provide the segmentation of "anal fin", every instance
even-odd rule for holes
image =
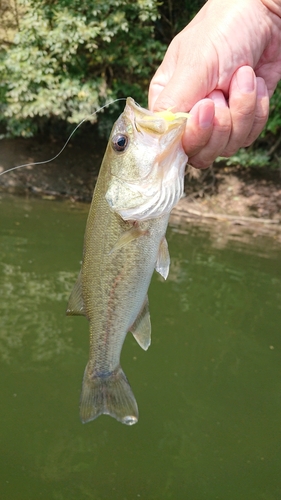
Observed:
[[[148,297],[146,297],[144,304],[142,308],[130,330],[138,343],[142,348],[142,349],[147,350],[150,345],[151,341],[151,326],[149,310]]]

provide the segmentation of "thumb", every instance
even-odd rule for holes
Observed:
[[[200,100],[208,96],[216,87],[216,78],[217,70],[212,65],[213,54],[204,54],[200,44],[195,43],[194,38],[187,37],[187,33],[183,32],[173,39],[166,53],[162,63],[156,72],[150,83],[149,92],[149,108],[154,111],[159,111],[173,108],[173,111],[180,111],[187,112]],[[192,46],[192,50],[188,50],[188,46]]]
[[[206,97],[213,90],[212,85],[208,85],[208,80],[207,69],[201,64],[196,65],[196,69],[193,65],[189,64],[188,66],[177,66],[172,74],[171,78],[167,78],[166,74],[161,65],[150,83],[148,100],[150,109],[154,111],[160,111],[172,108],[173,112],[181,111],[184,112],[189,112],[192,107],[200,100]]]

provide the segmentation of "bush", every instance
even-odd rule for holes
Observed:
[[[76,124],[87,117],[92,124],[97,121],[97,115],[89,116],[105,104],[117,98],[131,96],[143,106],[147,106],[147,92],[150,79],[162,60],[166,49],[171,40],[188,22],[204,3],[204,0],[172,0],[162,3],[157,0],[17,0],[0,0],[0,14],[2,18],[0,29],[0,128],[6,130],[6,135],[27,137],[56,124]],[[250,149],[244,150],[228,160],[228,164],[248,165],[271,160],[272,152],[276,155],[277,138],[280,134],[281,124],[281,83],[271,101],[271,113],[267,126],[260,139]],[[99,112],[98,119],[99,130],[103,134],[107,134],[124,105],[122,101],[111,106],[106,114]]]
[[[76,123],[92,113],[107,102],[120,96],[133,95],[141,104],[146,105],[146,95],[144,91],[153,72],[163,57],[165,45],[154,37],[154,23],[159,16],[156,0],[123,1],[119,0],[100,0],[96,1],[76,0],[47,1],[35,0],[20,0],[21,13],[19,29],[16,33],[11,47],[2,49],[0,63],[1,81],[0,93],[1,105],[0,111],[6,123],[8,133],[12,135],[31,136],[47,120],[55,118],[63,119],[71,123]],[[96,115],[89,119],[96,122]]]

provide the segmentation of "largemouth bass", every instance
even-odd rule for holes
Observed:
[[[129,383],[120,365],[120,356],[123,343],[128,332],[132,333],[141,347],[146,350],[150,346],[151,328],[147,292],[155,268],[166,280],[169,270],[170,259],[165,235],[170,212],[182,195],[184,174],[187,158],[182,148],[181,141],[187,115],[168,112],[153,113],[137,105],[132,98],[128,98],[123,112],[113,127],[101,167],[88,217],[85,234],[82,268],[69,300],[67,315],[85,315],[89,321],[90,333],[90,354],[83,381],[80,405],[81,422],[87,422],[103,414],[108,414],[125,424],[132,425],[138,421],[138,407]]]

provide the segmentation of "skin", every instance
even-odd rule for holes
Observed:
[[[206,168],[219,156],[231,156],[241,147],[249,146],[259,135],[268,120],[269,101],[281,76],[281,0],[209,0],[190,23],[172,41],[160,66],[151,81],[149,92],[149,107],[153,112],[171,108],[175,111],[191,112],[183,138],[183,146],[189,158],[189,163],[198,168]]]

